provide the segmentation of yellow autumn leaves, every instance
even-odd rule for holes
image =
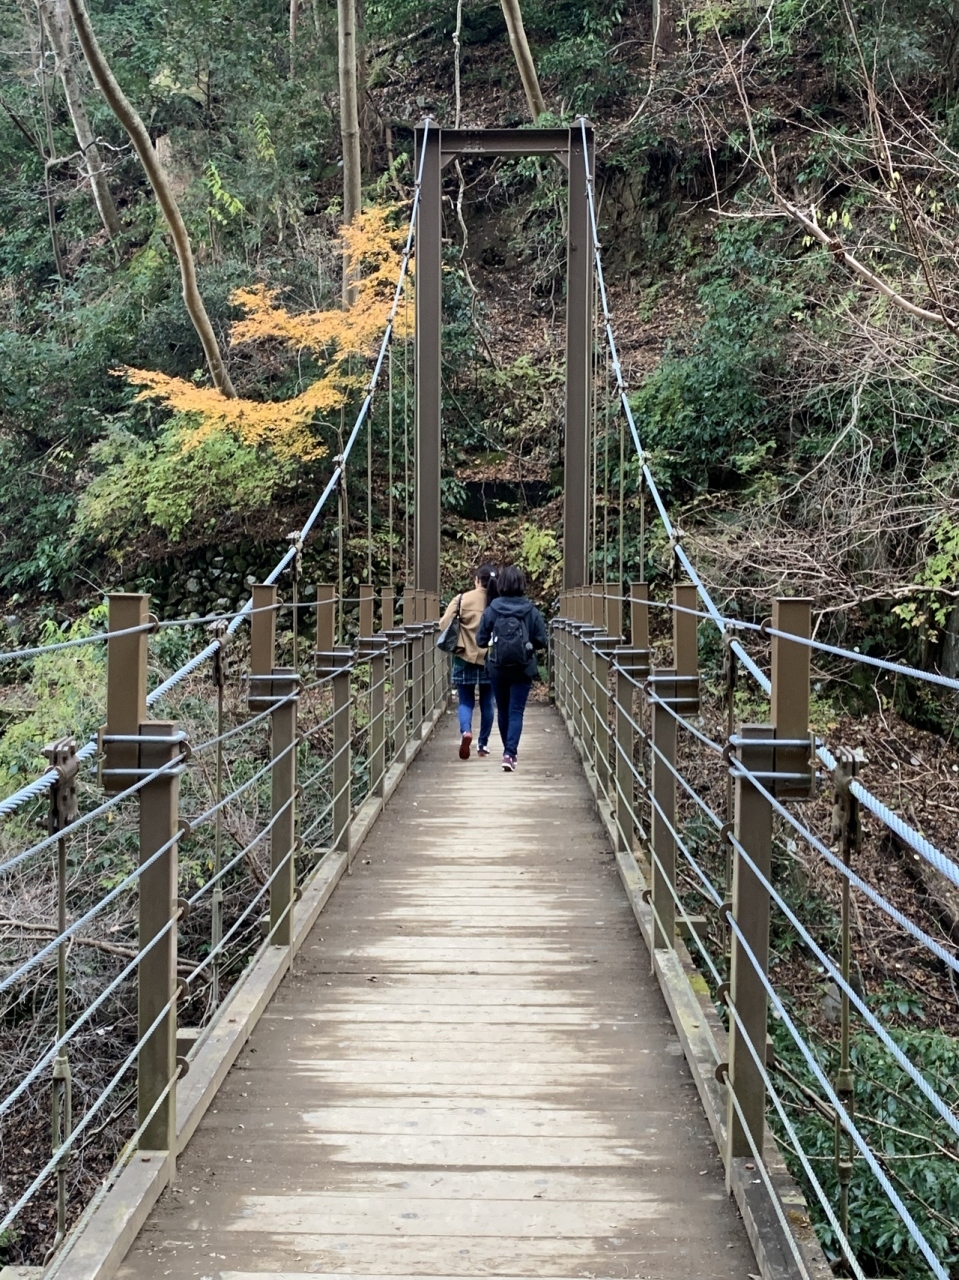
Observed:
[[[217,432],[232,432],[244,445],[266,446],[281,456],[309,460],[322,456],[325,451],[310,427],[317,415],[338,410],[365,380],[350,368],[372,355],[385,328],[394,296],[406,231],[395,227],[396,206],[371,206],[341,231],[342,246],[354,280],[353,299],[347,308],[291,314],[278,303],[278,292],[261,285],[235,291],[231,301],[245,310],[245,317],[231,327],[230,346],[277,339],[296,351],[307,351],[326,366],[323,375],[294,397],[280,402],[225,398],[217,389],[149,370],[126,368],[122,373],[139,389],[137,400],[158,400],[179,412],[195,416],[198,425],[183,437],[185,449],[195,447]],[[412,296],[400,308],[394,331],[399,338],[412,336]]]

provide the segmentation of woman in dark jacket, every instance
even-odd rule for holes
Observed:
[[[542,613],[525,597],[526,583],[524,572],[514,565],[502,569],[497,580],[498,596],[485,610],[476,633],[477,646],[488,648],[486,661],[496,700],[498,726],[504,749],[502,764],[505,772],[514,772],[525,709],[532,682],[539,672],[535,650],[547,648],[546,628]]]

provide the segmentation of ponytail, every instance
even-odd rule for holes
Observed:
[[[487,592],[487,605],[498,597],[497,575],[498,571],[495,565],[487,563],[482,565],[475,570],[474,576]]]

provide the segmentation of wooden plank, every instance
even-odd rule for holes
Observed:
[[[532,706],[517,775],[504,775],[486,762],[457,760],[451,718],[392,796],[387,821],[378,823],[234,1066],[181,1162],[176,1186],[165,1195],[120,1272],[124,1280],[206,1275],[212,1280],[303,1280],[308,1275],[408,1278],[650,1276],[663,1280],[740,1280],[757,1267],[741,1223],[727,1200],[722,1171],[692,1089],[675,1031],[654,982],[586,785],[552,711]],[[496,810],[495,833],[463,826],[464,815]]]

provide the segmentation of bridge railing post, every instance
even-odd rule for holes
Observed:
[[[675,930],[675,864],[676,786],[675,777],[677,734],[677,724],[672,705],[676,699],[676,673],[674,669],[661,669],[653,672],[647,685],[650,714],[651,788],[650,856],[652,877],[653,947],[673,949]]]
[[[743,773],[735,773],[732,916],[737,927],[732,930],[730,972],[730,1018],[728,1086],[739,1107],[728,1101],[728,1158],[748,1157],[752,1152],[751,1142],[762,1151],[765,1110],[765,1088],[757,1063],[744,1040],[748,1039],[761,1063],[766,1061],[767,995],[761,976],[768,972],[770,900],[759,874],[768,879],[771,872],[772,810],[769,801]],[[772,729],[771,725],[744,725],[740,727],[735,759],[745,772],[770,774],[773,766]],[[748,739],[759,739],[754,746]]]
[[[274,762],[271,772],[271,819],[270,848],[272,881],[270,887],[270,938],[273,945],[290,947],[293,940],[293,911],[296,889],[296,825],[298,674],[293,668],[275,668],[270,691],[275,706],[271,716],[271,745]]]
[[[618,649],[614,659],[614,700],[615,716],[613,750],[614,754],[613,776],[615,784],[615,815],[621,850],[632,853],[635,830],[643,825],[637,817],[636,780],[636,746],[639,739],[636,690],[649,674],[649,652],[630,648]]]
[[[179,778],[184,737],[173,721],[149,721],[146,712],[147,623],[149,619],[150,595],[110,594],[108,631],[129,631],[111,638],[106,646],[106,723],[100,732],[102,755],[100,782],[111,796],[163,768],[140,788],[140,878],[136,884],[140,901],[137,940],[143,954],[137,967],[137,1026],[141,1045],[137,1057],[137,1116],[143,1128],[139,1146],[146,1151],[174,1151],[177,1140],[177,1102],[173,1083],[177,1069],[177,843],[179,832]]]
[[[349,855],[351,830],[352,793],[351,708],[351,666],[350,655],[337,653],[338,662],[332,676],[333,711],[332,816],[332,847]]]
[[[388,635],[389,647],[389,656],[392,745],[392,757],[394,761],[405,757],[408,731],[408,713],[407,709],[408,695],[408,638],[405,629],[394,628]]]
[[[139,1140],[140,1149],[174,1152],[176,1139],[175,1075],[176,1071],[178,870],[179,796],[183,735],[172,721],[147,720],[147,635],[145,627],[149,620],[148,595],[120,593],[109,596],[109,632],[128,631],[109,640],[107,647],[107,722],[99,733],[103,755],[99,780],[108,794],[116,794],[153,773],[157,774],[139,789],[139,899],[138,944],[143,952],[138,963],[138,1024],[137,1107],[140,1126],[150,1118]]]
[[[275,668],[277,590],[274,585],[254,585],[253,590],[253,612],[251,616],[251,669],[249,691],[249,708],[253,714],[271,709],[270,722],[272,767],[271,772],[271,818],[270,841],[271,875],[269,894],[269,938],[274,946],[292,945],[296,871],[295,865],[297,693],[300,678],[294,668]]]
[[[734,800],[730,983],[730,1026],[728,1084],[742,1114],[741,1118],[730,1097],[728,1116],[729,1159],[752,1155],[753,1146],[761,1149],[764,1134],[765,1086],[755,1058],[765,1064],[767,1049],[767,991],[763,979],[768,976],[772,829],[772,806],[764,791],[788,802],[812,796],[814,742],[809,729],[810,648],[789,638],[790,634],[804,640],[810,636],[811,600],[790,597],[774,601],[772,627],[781,634],[772,636],[771,724],[741,726],[729,744],[733,754]]]
[[[683,698],[682,715],[698,714],[699,708],[698,615],[698,595],[696,587],[686,582],[673,587],[673,666],[680,681]]]
[[[649,650],[648,599],[648,585],[644,582],[630,584],[630,647],[636,650]]]
[[[594,658],[596,701],[594,768],[596,772],[598,784],[611,809],[615,812],[614,772],[611,750],[613,740],[610,721],[610,687],[611,659],[618,646],[619,637],[601,636],[593,644]]]
[[[624,852],[632,852],[635,817],[635,792],[632,765],[635,753],[634,708],[634,685],[631,675],[622,663],[622,658],[618,658],[614,667],[614,706],[615,710],[614,747],[615,756],[613,774],[615,781],[615,799],[614,808],[619,849]]]
[[[370,794],[379,797],[383,797],[386,768],[386,684],[387,676],[386,639],[382,635],[376,637],[377,645],[370,658]]]
[[[139,860],[144,869],[139,880],[139,916],[138,943],[141,949],[154,946],[141,958],[138,969],[138,1031],[143,1042],[138,1055],[137,1095],[138,1121],[141,1126],[153,1112],[139,1141],[142,1149],[176,1151],[176,1089],[170,1086],[177,1070],[177,974],[178,858],[177,849],[180,764],[159,775],[140,789]],[[174,764],[180,758],[182,737],[173,721],[143,721],[140,726],[140,768],[148,771]]]

